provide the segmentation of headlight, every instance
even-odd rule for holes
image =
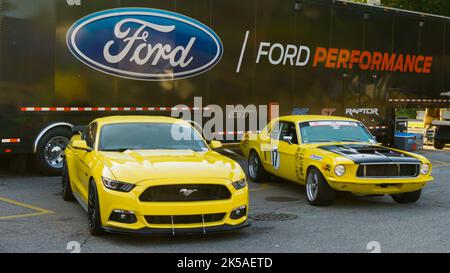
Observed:
[[[430,168],[429,164],[421,164],[420,171],[422,175],[427,175],[429,172]]]
[[[242,179],[238,181],[232,183],[232,184],[236,190],[239,190],[247,186],[247,183],[245,178],[243,179]]]
[[[346,170],[344,166],[342,165],[336,165],[334,169],[334,173],[338,176],[342,176],[344,175]]]
[[[118,180],[109,179],[109,178],[102,177],[102,180],[105,187],[112,190],[123,192],[130,192],[135,186],[136,185],[132,184],[116,181]]]

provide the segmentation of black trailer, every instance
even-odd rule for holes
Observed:
[[[302,113],[350,116],[365,122],[375,135],[381,138],[393,134],[393,109],[398,106],[448,107],[449,99],[440,95],[450,89],[450,18],[333,0],[145,0],[0,0],[0,154],[34,154],[40,169],[47,173],[57,173],[60,169],[62,151],[74,125],[83,125],[100,116],[121,114],[169,115],[172,106],[180,104],[191,106],[195,97],[202,97],[204,105],[258,105],[279,104],[280,114]],[[230,133],[240,137],[240,132],[216,132],[220,135]]]

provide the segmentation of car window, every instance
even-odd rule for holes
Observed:
[[[375,139],[373,137],[366,128],[362,124],[358,122],[348,121],[328,121],[323,120],[319,121],[304,122],[299,124],[300,130],[301,135],[303,143],[337,142],[366,142],[375,143]]]
[[[291,122],[281,122],[280,130],[281,128],[280,136],[279,140],[286,141],[286,137],[290,137],[291,139],[291,143],[296,144],[298,144],[298,140],[297,135],[295,124]]]
[[[182,124],[162,123],[121,123],[119,124],[110,124],[102,126],[99,143],[99,150],[104,151],[144,150],[154,150],[158,149],[171,150],[181,150],[208,151],[208,147],[198,132],[190,126]]]
[[[89,125],[85,132],[85,136],[84,139],[89,147],[94,148],[96,136],[97,130],[97,123],[91,123],[93,124]]]
[[[280,134],[280,125],[278,121],[276,122],[274,122],[270,130],[270,136],[272,139],[279,140]]]

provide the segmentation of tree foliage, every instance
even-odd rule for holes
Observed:
[[[447,16],[450,16],[450,0],[381,0],[381,3],[383,6],[396,8],[415,11],[420,12],[435,14]],[[352,1],[366,3],[368,0],[354,0]]]

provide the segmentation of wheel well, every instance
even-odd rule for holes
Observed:
[[[252,152],[256,153],[257,157],[258,155],[259,160],[263,161],[262,160],[262,159],[260,155],[255,148],[252,147],[252,149],[251,147],[248,153],[248,159],[249,159]]]
[[[46,133],[58,128],[66,128],[70,130],[72,129],[74,125],[64,122],[57,122],[59,123],[54,123],[49,125],[42,130],[41,131],[36,138],[34,144],[33,149],[33,153],[36,153],[39,142]]]
[[[308,167],[306,171],[306,176],[310,170],[311,169],[315,169],[319,171],[320,174],[321,173],[322,174],[320,170],[319,169],[319,167],[318,169],[315,165],[312,165],[308,166]]]

